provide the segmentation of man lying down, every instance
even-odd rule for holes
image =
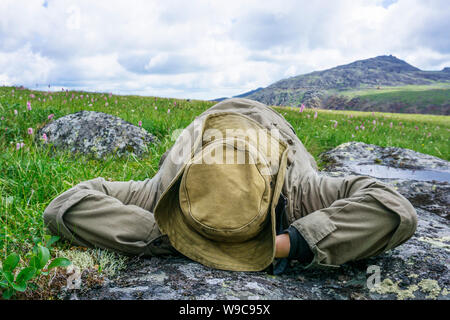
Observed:
[[[72,241],[76,245],[109,249],[126,255],[151,256],[179,253],[206,266],[219,269],[239,271],[268,271],[278,275],[283,272],[291,259],[304,263],[307,268],[312,266],[335,267],[350,261],[374,256],[400,245],[412,236],[417,226],[416,211],[409,201],[391,187],[373,178],[365,176],[330,177],[319,176],[316,161],[306,149],[290,124],[277,112],[261,103],[246,99],[229,99],[215,105],[200,115],[184,130],[175,143],[162,157],[159,170],[154,177],[139,181],[125,181],[109,182],[100,177],[82,182],[55,198],[44,211],[44,220],[51,232]]]

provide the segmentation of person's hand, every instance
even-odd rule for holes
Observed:
[[[290,240],[289,235],[290,234],[286,233],[285,234],[281,234],[276,236],[276,240],[275,247],[276,245],[275,254],[275,258],[284,258],[288,257],[290,249]]]

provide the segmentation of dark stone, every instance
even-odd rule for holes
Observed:
[[[102,158],[111,154],[122,155],[133,153],[138,156],[144,154],[148,149],[148,145],[156,142],[157,138],[142,128],[133,125],[120,118],[102,112],[86,111],[80,111],[60,118],[41,128],[36,136],[41,142],[44,132],[48,138],[48,143],[57,149],[67,149],[74,153],[78,152],[92,156],[96,158]]]
[[[279,276],[272,276],[264,272],[234,272],[211,269],[183,257],[160,257],[148,259],[133,259],[129,261],[127,269],[116,278],[107,280],[102,287],[90,290],[66,292],[66,297],[73,299],[231,299],[432,299],[449,300],[448,294],[450,282],[449,264],[450,252],[450,230],[448,222],[448,215],[450,187],[448,181],[430,181],[416,180],[415,176],[398,179],[378,177],[378,179],[393,186],[416,206],[418,217],[418,229],[412,238],[400,246],[373,258],[347,263],[336,269],[303,269],[303,265],[292,262],[287,272]],[[377,164],[391,167],[449,172],[449,162],[431,156],[400,148],[383,148],[358,142],[349,142],[323,154],[322,158],[330,164],[321,174],[333,176],[341,176],[359,173],[351,171],[359,164]],[[380,284],[370,289],[368,285],[377,268],[380,272]]]

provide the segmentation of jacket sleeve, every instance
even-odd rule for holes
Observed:
[[[95,247],[112,250],[126,255],[146,255],[150,256],[164,254],[172,254],[174,251],[165,236],[161,234],[151,211],[153,205],[156,186],[153,179],[148,179],[141,181],[106,181],[103,177],[82,182],[61,194],[51,201],[45,210],[43,216],[45,224],[53,234],[59,235],[77,245],[89,247]]]
[[[300,198],[303,216],[291,223],[291,227],[295,227],[309,246],[314,255],[313,261],[309,265],[337,266],[349,261],[361,259],[374,256],[401,244],[410,238],[416,230],[417,224],[416,210],[406,198],[400,194],[392,187],[382,182],[367,176],[348,176],[343,178],[323,176],[313,173],[300,186],[302,194]]]

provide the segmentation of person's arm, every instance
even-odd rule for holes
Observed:
[[[295,259],[301,262],[307,263],[312,262],[313,254],[306,241],[296,228],[291,226],[281,234],[276,236],[276,247],[275,258],[284,258]]]
[[[286,233],[276,236],[276,257],[292,257],[307,262],[307,255],[316,264],[328,266],[336,266],[351,260],[361,259],[375,255],[399,245],[411,237],[417,227],[417,219],[415,210],[411,203],[393,188],[373,178],[365,176],[349,176],[342,178],[313,175],[300,186],[302,191],[301,206],[306,215],[292,222]],[[304,248],[305,243],[310,251]]]

